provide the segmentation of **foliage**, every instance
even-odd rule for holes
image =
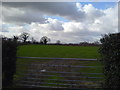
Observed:
[[[120,88],[120,59],[119,61],[120,55],[120,33],[116,33],[118,34],[114,34],[104,35],[102,39],[101,37],[101,40],[100,40],[102,44],[100,48],[101,57],[101,61],[104,65],[104,73],[106,77],[106,79],[103,87],[112,88]]]
[[[19,37],[17,36],[13,36],[13,39],[16,43],[18,41]]]
[[[30,36],[29,33],[24,32],[20,35],[20,39],[25,43],[26,43],[26,41],[29,37]]]
[[[2,69],[3,79],[2,77],[3,81],[2,79],[3,85],[2,83],[3,87],[7,87],[12,85],[13,83],[13,75],[15,74],[16,70],[16,57],[17,45],[18,45],[15,39],[2,38]]]
[[[46,43],[50,41],[50,40],[51,39],[46,36],[44,36],[40,39],[40,43],[44,44],[48,44]]]
[[[33,38],[35,37],[31,37],[31,43],[36,44],[38,42]]]

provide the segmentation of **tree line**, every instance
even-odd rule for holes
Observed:
[[[25,32],[22,32],[24,33],[20,33],[22,34],[18,36],[13,36],[12,38],[8,38],[3,36],[2,39],[3,40],[11,40],[15,41],[19,43],[28,44],[28,43],[39,44],[48,44],[46,43],[50,42],[50,38],[46,37],[48,36],[43,36],[40,40],[40,42],[37,41],[33,38],[35,37],[32,37],[30,38],[30,34]],[[28,39],[32,39],[30,40]]]
[[[49,43],[49,44],[47,43],[51,41],[51,39],[49,37],[45,36],[41,37],[39,41],[37,41],[33,38],[35,37],[31,37],[30,39],[30,34],[26,32],[22,32],[24,33],[20,33],[22,34],[18,36],[14,36],[11,38],[3,37],[1,38],[5,40],[6,39],[10,39],[19,43],[24,44],[42,44],[47,45],[45,44],[49,45],[53,44],[51,45],[68,45],[79,46],[77,45],[86,46],[90,46],[88,45],[92,46],[96,45],[94,46],[99,45],[101,44],[97,41],[96,41],[92,43],[87,42],[83,41],[85,42],[75,43],[70,43],[64,44],[60,42],[62,41],[58,40],[57,39],[56,43]]]

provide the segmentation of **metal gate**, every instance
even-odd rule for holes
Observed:
[[[17,87],[22,87],[33,88],[37,87],[52,88],[101,88],[101,84],[104,80],[104,77],[100,70],[102,70],[102,68],[97,59],[89,59],[71,58],[51,58],[33,57],[18,57],[17,64],[17,71],[15,77],[15,82]]]

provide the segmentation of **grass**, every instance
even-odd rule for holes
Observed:
[[[98,52],[99,47],[97,46],[69,46],[53,45],[22,45],[24,46],[19,46],[18,49],[17,54],[18,58],[19,56],[26,57],[48,57],[65,58],[78,58],[95,59],[99,59],[100,56]],[[32,60],[31,62],[31,59],[18,59],[17,62],[17,72],[15,76],[16,77],[15,80],[18,80],[19,77],[23,77],[22,74],[23,73],[22,70],[27,70],[29,67],[20,64],[27,64],[33,62]],[[102,66],[100,62],[96,61],[80,61],[76,63],[70,63],[73,65],[90,66]],[[78,72],[93,73],[102,73],[102,68],[100,67],[96,68],[79,68]],[[40,60],[40,62],[35,60],[34,61],[34,62],[38,63],[47,63],[51,61],[49,60]],[[88,74],[84,75],[84,76],[91,77],[105,77],[102,75],[86,75]],[[63,78],[58,77],[56,76],[52,76],[54,77],[49,77],[46,79],[65,79]],[[46,80],[46,81],[43,82],[54,83],[54,81],[52,81]],[[44,84],[44,85],[51,86],[51,85]],[[66,64],[68,63],[65,61],[62,63],[66,62],[65,64]],[[67,68],[65,68],[65,69],[71,71]],[[52,72],[52,69],[51,70]],[[54,72],[54,69],[53,70]]]
[[[59,58],[57,57],[62,58],[99,58],[99,54],[98,51],[99,47],[95,46],[68,46],[52,45],[22,45],[24,46],[19,46],[18,49],[17,56],[21,56],[36,57],[55,57]]]
[[[49,83],[58,83],[56,84],[58,85],[53,84],[49,85],[51,84],[43,84],[43,86],[62,86],[60,85],[57,84],[64,84],[65,83],[55,81],[53,80],[54,81],[49,80],[45,80],[44,82]],[[47,78],[48,79],[53,79],[64,80],[64,78],[60,77],[58,77],[59,74],[53,74],[51,75],[55,75],[57,76],[52,76]]]

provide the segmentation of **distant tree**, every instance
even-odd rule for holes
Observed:
[[[80,45],[88,45],[90,43],[86,42],[80,42]]]
[[[62,41],[58,40],[57,39],[56,44],[60,44],[61,42]]]
[[[13,39],[16,43],[19,38],[18,36],[17,36],[13,36]]]
[[[34,38],[33,36],[31,39],[32,43],[36,43],[37,42]]]
[[[94,43],[95,45],[99,45],[101,43],[99,41],[95,41]]]
[[[44,36],[40,39],[40,43],[43,44],[47,44],[47,42],[51,41],[49,40],[51,39],[46,36]]]
[[[20,35],[20,39],[25,43],[26,43],[26,41],[29,37],[30,36],[29,33],[24,32]]]
[[[7,40],[8,38],[4,36],[1,36],[2,40]]]

